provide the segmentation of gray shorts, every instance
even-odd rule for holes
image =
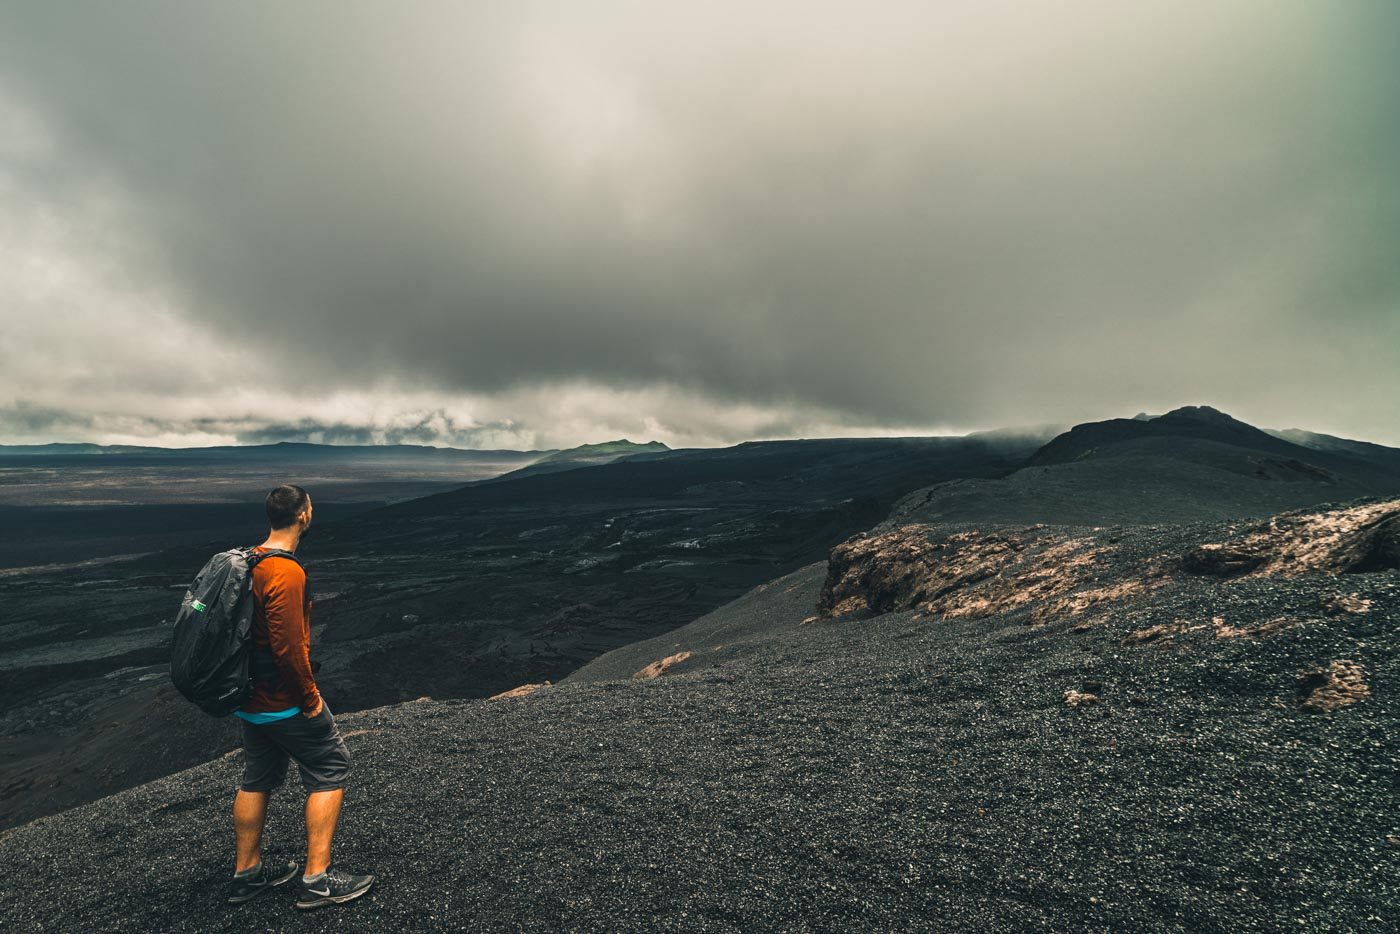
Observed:
[[[241,790],[269,792],[284,784],[289,758],[297,762],[302,782],[307,792],[330,790],[343,787],[345,778],[351,768],[350,755],[323,697],[322,710],[316,716],[308,718],[300,713],[264,724],[243,721],[245,764]]]

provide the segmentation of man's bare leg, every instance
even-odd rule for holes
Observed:
[[[305,817],[307,832],[307,857],[303,876],[315,876],[325,871],[329,866],[331,845],[343,795],[343,787],[331,790],[309,793],[306,800]]]
[[[266,792],[253,792],[240,789],[236,794],[233,811],[233,817],[237,841],[237,854],[236,871],[242,872],[257,865],[261,859],[260,845],[270,793]]]

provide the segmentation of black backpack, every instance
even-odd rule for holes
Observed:
[[[211,716],[224,717],[241,707],[251,690],[250,665],[257,664],[259,680],[269,678],[268,660],[253,658],[251,628],[255,607],[251,589],[253,568],[262,560],[276,555],[301,563],[292,552],[280,549],[259,553],[251,547],[229,549],[211,557],[186,591],[173,625],[171,679],[181,694]]]

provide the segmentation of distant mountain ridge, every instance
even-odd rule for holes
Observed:
[[[630,454],[652,451],[667,451],[671,448],[660,441],[651,441],[639,444],[623,438],[616,440],[598,443],[580,445],[553,453],[541,458],[541,463],[557,460],[578,461],[592,459],[609,459]]]
[[[1184,406],[1155,417],[1140,414],[1131,419],[1114,419],[1077,425],[1044,445],[1026,462],[1028,467],[1070,463],[1093,457],[1119,456],[1148,452],[1167,457],[1209,459],[1217,466],[1257,476],[1336,482],[1342,480],[1386,484],[1400,475],[1400,450],[1298,430],[1268,431],[1252,426],[1210,406]],[[1226,446],[1236,452],[1236,464],[1228,464],[1224,446],[1210,451],[1202,445]],[[1239,457],[1241,451],[1261,452],[1267,457]]]
[[[473,482],[477,485],[504,482],[527,476],[568,470],[611,463],[621,459],[639,455],[665,454],[673,449],[658,440],[639,444],[624,438],[605,442],[586,444],[552,452],[525,466],[503,474]]]
[[[499,456],[503,454],[536,454],[547,456],[558,453],[559,449],[517,451],[513,449],[468,449],[445,446],[406,444],[366,445],[345,445],[308,442],[282,441],[268,444],[199,446],[179,448],[150,446],[57,442],[39,445],[0,445],[0,458],[23,456],[67,456],[144,455],[174,458],[203,458],[211,456],[255,456],[272,455],[281,458],[309,458],[363,456],[450,456],[455,455],[478,456]]]
[[[1048,442],[1029,459],[1027,466],[1039,466],[1068,462],[1090,454],[1109,445],[1123,445],[1140,439],[1157,437],[1192,438],[1291,454],[1296,453],[1297,445],[1232,417],[1208,405],[1181,406],[1153,418],[1142,413],[1132,418],[1117,418],[1079,424]]]
[[[1353,440],[1300,429],[1262,429],[1270,434],[1300,446],[1316,450],[1334,452],[1365,460],[1394,469],[1400,469],[1400,449],[1389,447],[1371,442]]]

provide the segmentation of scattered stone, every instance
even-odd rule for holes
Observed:
[[[1171,644],[1175,642],[1175,636],[1181,633],[1202,628],[1207,624],[1191,625],[1191,620],[1183,619],[1177,619],[1170,623],[1158,624],[1132,631],[1120,641],[1121,645],[1130,645],[1150,643]]]
[[[1301,708],[1316,711],[1329,711],[1358,702],[1370,696],[1371,690],[1364,677],[1364,672],[1359,664],[1351,660],[1335,660],[1325,667],[1318,667],[1301,673],[1298,678],[1297,691]]]
[[[1372,600],[1361,597],[1358,593],[1338,594],[1330,595],[1323,603],[1324,612],[1330,616],[1363,613],[1368,612],[1372,605]]]
[[[1307,624],[1311,620],[1284,616],[1271,619],[1254,626],[1237,627],[1226,623],[1222,617],[1216,616],[1211,621],[1217,638],[1239,638],[1256,639],[1291,627]]]
[[[672,655],[650,664],[633,675],[633,679],[648,679],[657,677],[674,665],[691,657],[694,653],[687,650]]]
[[[1076,707],[1089,705],[1098,703],[1100,699],[1098,695],[1093,693],[1079,691],[1074,689],[1069,689],[1064,692],[1065,703],[1069,706]]]

